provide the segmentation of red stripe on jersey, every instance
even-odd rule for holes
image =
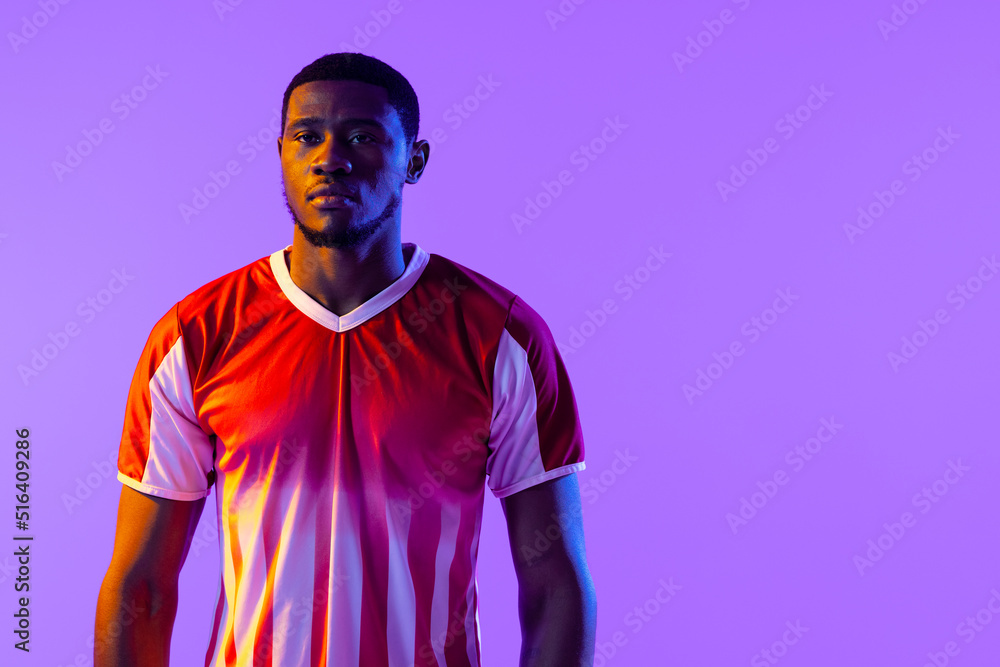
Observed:
[[[475,526],[479,523],[480,507],[464,506],[462,511],[458,533],[459,538],[450,570],[448,632],[444,647],[447,667],[471,667],[468,649],[469,639],[467,632],[471,615],[475,613],[470,605],[471,586],[475,576],[472,558],[473,539],[478,540],[478,534],[475,534]]]
[[[365,547],[363,555],[360,655],[360,664],[375,667],[389,667],[387,639],[388,579],[388,538],[386,520],[385,488],[378,459],[381,455],[377,441],[371,449],[359,446],[358,442],[351,439],[342,443],[344,458],[349,473],[354,475],[350,485],[360,489],[353,499],[359,506],[360,523],[359,527],[361,540]],[[354,432],[350,387],[346,385],[341,395],[350,407],[344,411],[346,433]],[[359,427],[366,431],[370,428],[367,422],[370,416],[362,414],[357,417],[363,424]]]
[[[410,500],[406,504],[400,503],[400,512],[408,512],[410,516],[409,538],[407,542],[407,553],[409,568],[412,576],[415,596],[416,618],[414,642],[414,662],[417,667],[437,667],[438,663],[431,648],[431,611],[436,582],[435,561],[426,558],[423,542],[428,541],[438,544],[441,537],[441,513],[432,506],[425,505],[417,509],[410,509]]]
[[[281,546],[280,539],[280,531],[281,523],[279,514],[281,509],[279,505],[264,505],[262,512],[261,537],[263,544],[264,566],[267,574],[264,593],[261,599],[262,608],[255,631],[253,645],[254,667],[271,667],[273,651],[276,639],[273,624],[273,617],[275,600],[274,581],[276,570],[276,562],[280,555]],[[277,456],[271,462],[272,472],[277,464]]]
[[[312,575],[312,596],[315,601],[311,608],[310,665],[327,665],[328,643],[327,631],[331,598],[327,593],[330,585],[331,553],[331,540],[333,525],[333,482],[327,477],[325,483],[321,483],[316,496],[314,532],[315,530],[314,563]],[[312,470],[328,470],[333,464],[331,452],[332,447],[317,447],[307,450],[307,467]],[[308,572],[301,575],[308,577]]]

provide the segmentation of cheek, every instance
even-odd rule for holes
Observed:
[[[288,169],[283,169],[282,175],[286,190],[290,195],[294,193],[297,194],[302,193],[306,187],[306,182],[301,176],[293,171],[291,173]]]
[[[384,196],[388,196],[398,188],[399,179],[397,174],[385,173],[381,173],[375,185],[375,191]]]

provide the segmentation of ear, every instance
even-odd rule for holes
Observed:
[[[282,150],[282,137],[278,137],[277,140],[277,146],[279,158],[280,158]]]
[[[429,158],[430,146],[428,142],[424,140],[420,140],[414,142],[407,168],[407,172],[406,183],[417,183],[426,167]]]

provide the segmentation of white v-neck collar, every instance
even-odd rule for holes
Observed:
[[[414,246],[413,253],[402,274],[392,283],[380,292],[348,313],[339,316],[324,307],[292,281],[284,255],[286,250],[291,250],[291,244],[270,254],[270,267],[279,287],[297,309],[321,325],[338,333],[346,331],[363,323],[384,310],[400,299],[416,282],[427,264],[429,256],[419,245],[412,243],[403,243],[404,252],[407,246]]]

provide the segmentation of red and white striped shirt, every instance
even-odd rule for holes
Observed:
[[[390,286],[342,317],[324,308],[291,280],[287,262],[290,246],[210,282],[181,300],[156,323],[145,345],[130,387],[118,465],[120,482],[149,495],[190,502],[206,496],[215,483],[221,546],[221,584],[205,666],[319,666],[406,667],[428,665],[480,667],[476,566],[485,485],[499,498],[584,468],[584,447],[577,407],[565,367],[546,322],[518,296],[480,274],[411,243],[403,243],[405,270]]]

